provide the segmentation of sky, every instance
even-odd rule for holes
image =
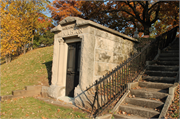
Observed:
[[[51,14],[49,10],[47,10],[44,12],[42,13],[49,17],[51,17]],[[48,0],[52,3],[54,0]]]

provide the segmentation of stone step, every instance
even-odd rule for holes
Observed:
[[[163,83],[147,82],[139,82],[139,86],[142,87],[150,88],[163,89],[168,89],[168,88],[173,86],[173,84]]]
[[[146,69],[149,70],[162,71],[178,71],[179,70],[179,66],[169,66],[155,65],[148,65]]]
[[[113,117],[116,119],[142,119],[140,118],[144,119],[144,117],[137,116],[133,115],[129,115],[125,114],[127,115],[123,114],[113,114]]]
[[[179,57],[179,53],[160,53],[159,57]]]
[[[172,77],[176,76],[178,72],[166,71],[147,71],[144,73],[150,76],[159,76],[168,77]]]
[[[179,61],[179,57],[159,57],[158,60],[161,61]]]
[[[128,104],[126,105],[120,105],[119,110],[126,112],[126,113],[135,115],[147,118],[157,118],[158,117],[160,113],[157,111],[153,109],[140,107],[138,106]]]
[[[137,90],[141,90],[153,92],[159,92],[168,94],[169,90],[167,89],[162,89],[152,88],[140,87],[140,86],[135,89]]]
[[[136,98],[138,97],[132,98],[126,97],[125,101],[123,102],[126,103],[139,106],[150,108],[157,108],[155,109],[160,108],[161,109],[163,107],[164,103],[160,101],[156,100],[147,99],[143,98]]]
[[[179,65],[179,61],[157,61],[156,64],[161,65],[174,65],[178,66]]]
[[[153,89],[150,90],[146,89],[148,90],[142,89],[133,89],[135,90],[130,90],[130,94],[133,95],[135,95],[135,97],[145,98],[148,99],[153,98],[160,99],[164,99],[169,95],[167,93],[157,92],[159,90],[155,89],[157,90],[151,90]]]
[[[173,82],[177,79],[173,77],[169,77],[155,76],[143,76],[142,79],[143,80],[154,82],[158,82],[169,83],[175,83]]]

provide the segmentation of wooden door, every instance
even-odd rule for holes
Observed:
[[[80,59],[80,55],[81,43],[79,42],[75,43],[72,43],[68,44],[68,52],[67,67],[67,71],[66,86],[66,96],[73,97],[74,97],[74,91],[75,87],[79,84],[79,75]]]

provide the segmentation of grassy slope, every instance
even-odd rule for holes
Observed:
[[[8,64],[2,64],[1,67],[1,95],[7,95],[11,94],[12,90],[17,90],[24,89],[25,86],[32,85],[49,85],[48,80],[48,73],[50,78],[51,67],[52,63],[53,50],[53,46],[51,46],[49,47],[41,48],[30,51],[24,55],[19,56],[19,57]]]
[[[19,90],[24,89],[24,86],[33,85],[49,85],[48,81],[49,83],[48,77],[50,77],[51,68],[52,64],[53,49],[53,45],[49,47],[41,48],[31,51],[24,55],[19,56],[18,58],[14,60],[10,63],[1,65],[1,95],[7,95],[11,94],[12,90]],[[2,102],[1,101],[1,105],[0,114],[1,118],[44,118],[42,119],[49,118],[85,118],[87,114],[79,110],[70,109],[53,105],[44,102],[39,100],[32,97],[27,97],[29,98],[24,98],[9,100]]]

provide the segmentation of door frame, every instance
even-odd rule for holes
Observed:
[[[68,57],[68,44],[72,43],[76,43],[80,42],[82,46],[82,38],[78,37],[73,37],[69,38],[71,37],[65,37],[67,38],[63,38],[65,43],[66,43],[67,47],[66,57],[67,55],[66,60],[66,72],[65,70],[66,74],[65,78],[66,76],[65,81],[65,93],[64,91],[66,97],[66,87],[67,75],[67,71]],[[79,58],[80,61],[79,66],[80,64],[79,69],[79,81],[77,86],[78,86],[80,82],[80,78],[81,64],[81,55],[80,56],[80,60]],[[82,47],[81,45],[80,52],[81,50],[80,54],[83,54],[82,53]],[[75,92],[75,89],[74,90]]]

